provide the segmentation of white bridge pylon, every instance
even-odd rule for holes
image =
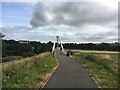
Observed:
[[[60,50],[65,53],[63,46],[62,41],[59,36],[56,36],[54,40],[54,43],[52,49],[52,53],[54,53],[55,49],[55,46],[57,42],[57,47],[56,48],[58,48],[59,47],[59,43],[60,45]]]

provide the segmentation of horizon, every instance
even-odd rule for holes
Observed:
[[[120,43],[120,42],[61,42],[64,44],[91,44],[89,43],[95,44],[108,43],[110,44],[115,43]],[[46,43],[50,42],[54,43],[54,41],[50,41],[44,42],[32,40],[33,41],[27,40],[19,40],[9,39],[10,40],[8,41],[13,40],[19,42],[20,41],[24,41],[35,42]],[[8,40],[8,39],[1,39],[4,40]]]

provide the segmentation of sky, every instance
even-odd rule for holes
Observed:
[[[63,42],[85,43],[108,42],[117,42],[118,40],[118,1],[110,0],[97,0],[93,2],[65,2],[14,2],[5,2],[3,1],[0,3],[0,7],[2,7],[2,13],[0,16],[0,21],[2,21],[0,24],[0,32],[1,32],[5,35],[4,39],[25,40],[35,41],[39,41],[44,42],[53,41],[55,36],[60,36]]]

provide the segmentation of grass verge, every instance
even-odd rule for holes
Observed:
[[[2,87],[5,88],[37,88],[39,87],[40,89],[45,81],[47,74],[51,72],[54,67],[57,66],[57,62],[55,57],[51,57],[53,56],[49,53],[44,53],[42,54],[28,58],[27,58],[23,60],[18,61],[16,60],[8,63],[4,63],[2,64],[3,70],[3,80],[2,78],[3,83]]]
[[[77,53],[78,54],[74,54],[73,57],[73,58],[77,60],[82,64],[85,66],[95,79],[100,87],[105,88],[118,88],[118,74],[114,72],[110,69],[109,68],[111,67],[107,68],[109,67],[104,65],[108,65],[109,61],[112,66],[111,61],[112,60],[107,59],[107,63],[108,64],[104,64],[106,63],[105,59],[106,60],[105,58],[104,61],[100,62],[102,61],[99,62],[98,60],[102,60],[101,57],[102,59],[104,55],[100,57],[95,55],[95,57],[93,54]]]

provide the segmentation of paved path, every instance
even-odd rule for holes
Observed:
[[[61,56],[61,52],[58,50],[56,50],[57,57],[60,65],[56,71],[52,76],[45,86],[44,88],[98,88],[96,84],[95,84],[93,80],[90,76],[88,72],[81,64],[69,57],[64,55],[63,53]]]

